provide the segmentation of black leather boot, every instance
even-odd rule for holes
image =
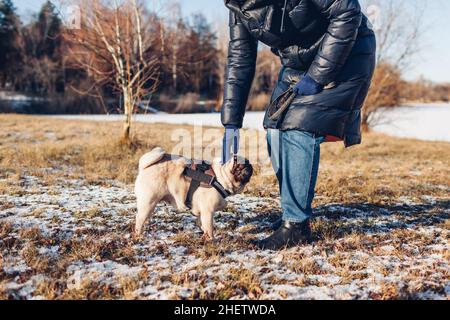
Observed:
[[[277,219],[270,227],[271,230],[273,231],[277,231],[283,224],[283,220],[281,217]]]
[[[259,241],[255,243],[260,249],[265,250],[274,250],[274,251],[307,243],[311,241],[311,232],[310,225],[309,221],[301,223],[295,223],[283,221],[282,226],[271,236],[266,239]]]

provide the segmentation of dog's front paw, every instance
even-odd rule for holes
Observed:
[[[202,237],[203,240],[206,241],[215,241],[215,238],[213,234],[210,234],[205,232]]]
[[[133,235],[133,240],[142,240],[143,238],[143,234],[137,233],[135,232]]]
[[[143,226],[137,225],[136,225],[134,229],[134,234],[133,232],[134,238],[135,239],[140,239],[142,238],[144,233]]]

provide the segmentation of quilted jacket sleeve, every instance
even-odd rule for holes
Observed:
[[[230,12],[230,38],[228,56],[228,61],[225,78],[224,99],[221,116],[222,116],[222,122],[224,126],[231,125],[241,128],[248,98],[252,82],[255,74],[257,51],[257,41],[250,34],[246,28],[234,13]]]
[[[326,85],[334,81],[337,75],[349,56],[357,37],[359,28],[361,24],[363,17],[360,5],[358,0],[310,0],[317,8],[330,22],[327,32],[318,53],[315,58],[308,72],[311,77],[317,82],[323,85]]]

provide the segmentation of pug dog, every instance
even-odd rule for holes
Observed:
[[[189,211],[186,201],[191,179],[184,174],[188,162],[186,158],[169,156],[162,148],[156,148],[139,159],[139,172],[135,184],[135,192],[137,200],[137,212],[135,226],[136,237],[142,235],[145,222],[150,218],[159,202],[165,202],[172,205],[180,212]],[[216,189],[208,185],[201,184],[193,194],[190,208],[193,214],[199,218],[200,224],[206,238],[213,240],[214,236],[213,217],[215,212],[224,209],[226,205],[226,201]],[[240,157],[236,161],[233,159],[223,165],[217,158],[211,165],[211,172],[226,191],[233,195],[241,193],[253,174],[253,168],[247,160]]]

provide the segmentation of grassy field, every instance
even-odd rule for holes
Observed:
[[[135,210],[132,189],[139,157],[155,146],[161,146],[170,151],[177,144],[170,138],[175,130],[193,133],[194,128],[186,126],[135,124],[136,142],[131,148],[117,143],[122,124],[57,120],[43,117],[0,115],[1,130],[0,135],[0,298],[9,299],[43,298],[47,299],[112,298],[138,299],[173,298],[178,299],[219,298],[261,299],[325,298],[334,299],[402,299],[450,298],[449,216],[450,212],[450,144],[393,138],[373,133],[366,135],[363,145],[345,150],[341,144],[324,144],[317,191],[315,220],[313,226],[316,240],[314,244],[282,251],[278,253],[256,251],[248,244],[249,240],[267,235],[269,225],[279,214],[277,185],[273,175],[263,174],[267,169],[260,168],[243,195],[231,199],[228,209],[216,215],[218,238],[215,243],[203,241],[189,213],[179,214],[162,203],[147,228],[145,239],[132,239],[132,229]],[[245,132],[243,137],[254,137],[255,132]],[[249,155],[262,150],[249,149]]]

